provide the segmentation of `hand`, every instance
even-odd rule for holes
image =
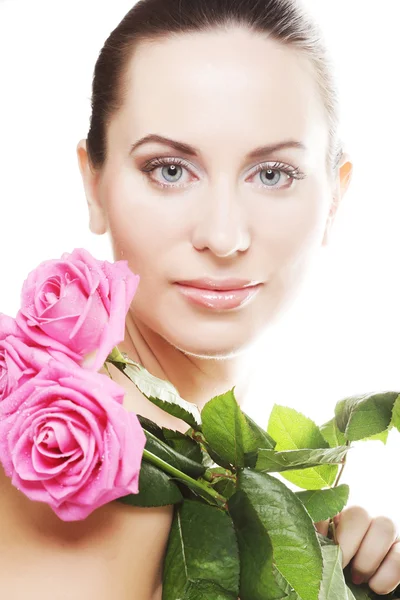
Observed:
[[[395,522],[385,516],[371,517],[365,509],[359,506],[352,506],[345,509],[333,518],[336,530],[336,538],[343,554],[343,570],[353,558],[351,569],[353,583],[358,584],[366,582],[374,593],[382,595],[392,592],[400,583],[400,539]],[[317,531],[327,537],[329,520],[314,523]]]

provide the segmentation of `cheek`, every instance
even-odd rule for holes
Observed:
[[[117,206],[109,215],[109,230],[114,251],[115,260],[123,259],[128,261],[131,268],[135,268],[139,271],[142,265],[152,261],[152,256],[158,256],[164,241],[165,230],[157,230],[155,221],[147,211],[142,211],[139,206],[136,211],[132,208],[119,211]]]
[[[172,275],[171,270],[175,266],[171,263],[172,257],[179,253],[180,247],[187,237],[187,233],[184,227],[187,220],[182,213],[182,206],[172,202],[167,198],[160,197],[139,185],[122,180],[114,181],[112,187],[108,186],[106,201],[109,230],[115,260],[127,260],[132,271],[140,275],[142,283],[140,287],[143,293],[144,288],[155,287],[160,276],[164,278]],[[132,194],[131,189],[136,190]]]
[[[325,191],[320,187],[306,191],[300,196],[294,196],[286,202],[284,198],[279,205],[268,205],[263,214],[258,216],[258,221],[260,225],[258,238],[262,242],[264,255],[270,261],[271,269],[278,269],[290,266],[303,260],[308,256],[314,254],[322,243],[328,209],[327,196]]]

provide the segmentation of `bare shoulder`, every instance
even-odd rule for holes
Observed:
[[[96,510],[85,521],[73,522],[62,522],[45,503],[32,502],[16,489],[0,468],[0,527],[1,531],[0,550],[2,557],[2,576],[0,580],[0,598],[9,598],[15,600],[53,600],[55,590],[59,590],[58,600],[84,600],[95,597],[99,600],[128,600],[133,597],[139,600],[158,599],[153,595],[162,583],[162,565],[168,541],[173,515],[173,506],[146,508],[128,506],[118,502],[113,502]],[[24,565],[24,578],[20,577],[21,565]],[[72,571],[75,577],[70,577]]]

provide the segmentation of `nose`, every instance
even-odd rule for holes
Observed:
[[[192,245],[198,250],[209,249],[216,257],[230,257],[239,252],[244,252],[249,248],[251,241],[246,215],[237,192],[225,184],[217,187],[214,192],[207,191],[207,198],[199,198],[200,207],[193,231]]]

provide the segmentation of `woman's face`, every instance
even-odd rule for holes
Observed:
[[[108,128],[107,162],[88,196],[92,231],[103,234],[107,229],[111,236],[115,260],[126,259],[132,271],[140,275],[141,281],[131,307],[133,319],[140,325],[147,327],[184,352],[192,355],[221,357],[235,354],[255,339],[291,299],[307,271],[311,258],[321,246],[334,191],[326,167],[328,132],[325,113],[310,64],[293,50],[240,28],[227,31],[188,34],[138,47],[129,67],[124,107],[114,117]],[[176,282],[198,278],[224,279],[237,278],[260,283],[255,294],[246,302],[235,308],[204,306],[194,302]],[[152,140],[130,150],[141,139],[154,133],[196,149],[177,148],[170,144]],[[283,145],[287,146],[252,156],[252,152],[261,146]]]

